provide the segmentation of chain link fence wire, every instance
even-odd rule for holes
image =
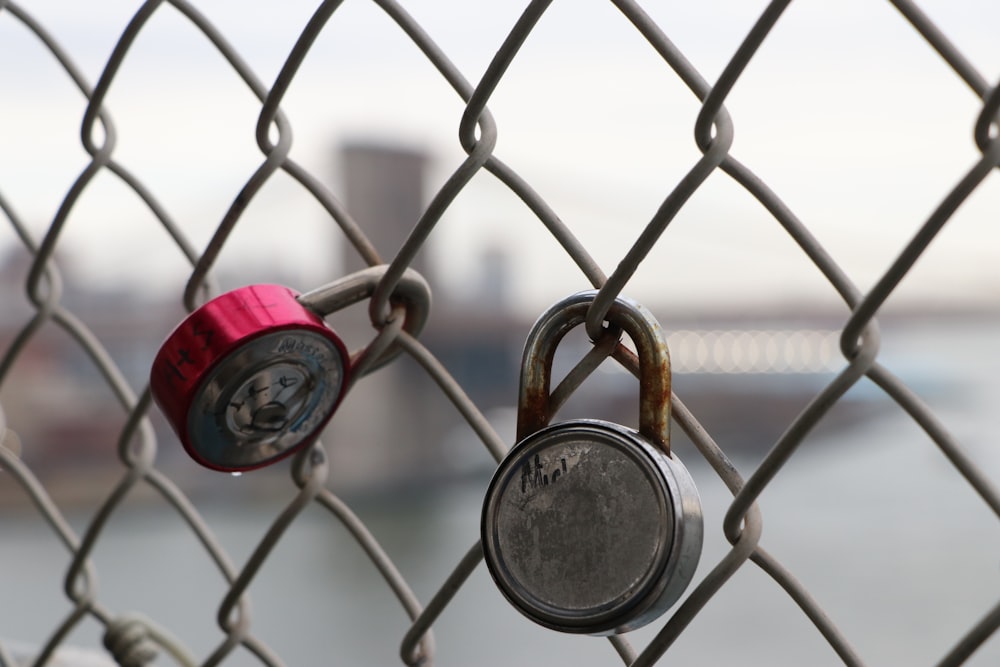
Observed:
[[[0,465],[5,497],[31,500],[33,515],[69,555],[61,574],[65,611],[46,610],[52,629],[45,637],[3,637],[0,652],[2,666],[64,664],[80,635],[98,634],[116,665],[285,664],[254,624],[253,590],[284,538],[318,509],[351,535],[408,619],[403,633],[379,637],[397,646],[404,665],[450,664],[446,653],[437,658],[433,630],[461,596],[483,557],[473,531],[448,566],[450,573],[434,581],[405,577],[371,527],[344,501],[331,481],[331,458],[352,443],[325,439],[295,457],[279,487],[283,506],[257,517],[257,538],[237,559],[224,544],[177,473],[176,441],[165,431],[140,372],[152,363],[152,351],[144,349],[125,361],[109,352],[92,305],[73,305],[61,254],[72,225],[94,191],[111,188],[131,206],[142,206],[165,254],[180,255],[188,267],[173,296],[184,305],[164,317],[173,322],[231,286],[219,268],[244,228],[268,241],[268,231],[255,228],[247,212],[272,186],[293,184],[308,196],[361,265],[384,267],[382,276],[365,305],[368,355],[395,344],[403,355],[384,369],[372,370],[371,380],[403,363],[468,426],[471,444],[498,462],[511,445],[445,361],[447,351],[398,326],[391,299],[406,270],[417,267],[431,239],[444,234],[448,213],[474,182],[488,177],[523,205],[557,245],[546,251],[569,259],[579,289],[599,289],[585,324],[589,337],[598,342],[608,308],[643,271],[658,271],[653,252],[672,243],[668,229],[712,179],[727,178],[758,204],[818,273],[847,313],[838,323],[809,332],[674,330],[675,314],[662,307],[657,314],[670,332],[677,372],[749,375],[793,367],[792,357],[808,358],[803,373],[824,373],[822,383],[792,418],[772,425],[778,434],[752,468],[742,473],[722,438],[715,438],[685,401],[683,386],[672,396],[674,423],[693,444],[685,460],[703,459],[707,466],[692,468],[700,486],[714,476],[731,494],[722,517],[707,516],[706,532],[724,536],[727,545],[712,562],[703,562],[688,594],[650,632],[612,638],[606,661],[635,665],[672,664],[671,650],[730,583],[754,570],[788,598],[833,652],[820,656],[850,665],[870,664],[847,633],[767,544],[761,497],[788,480],[804,441],[859,386],[876,387],[886,411],[904,413],[948,460],[940,477],[963,480],[994,515],[1000,515],[1000,498],[995,481],[924,400],[885,363],[878,316],[964,203],[974,196],[1000,161],[997,125],[1000,91],[914,2],[864,3],[864,11],[896,10],[895,25],[909,27],[980,102],[971,127],[977,158],[963,173],[947,172],[954,183],[869,288],[859,285],[761,173],[737,158],[738,130],[726,103],[747,78],[761,48],[796,4],[786,0],[764,4],[715,78],[706,77],[674,42],[671,26],[658,22],[637,1],[610,2],[634,36],[654,50],[670,80],[649,81],[646,86],[682,85],[697,104],[685,127],[694,130],[695,160],[684,166],[682,153],[659,157],[681,171],[636,235],[623,225],[616,235],[629,243],[608,273],[575,229],[515,167],[499,158],[504,122],[489,109],[500,88],[522,74],[517,59],[538,32],[555,29],[546,19],[567,7],[549,0],[528,2],[477,79],[462,71],[401,1],[372,2],[410,46],[408,58],[422,57],[461,105],[457,140],[462,156],[414,220],[398,248],[377,247],[364,218],[355,217],[322,174],[293,158],[293,119],[282,110],[314,48],[357,3],[318,3],[269,84],[198,4],[182,0],[151,0],[137,5],[93,79],[27,2],[0,1],[2,33],[26,48],[25,58],[55,60],[63,81],[84,100],[77,145],[85,156],[43,227],[19,213],[19,203],[39,194],[11,191],[0,181],[0,210],[17,243],[4,270],[8,285],[0,377],[5,399],[0,421]],[[145,36],[169,16],[198,37],[199,49],[210,48],[253,101],[256,125],[243,141],[260,153],[203,239],[158,196],[157,173],[134,171],[120,147],[132,108],[117,111],[116,83],[138,75],[129,67]],[[118,516],[131,504],[160,504],[181,520],[196,542],[186,558],[209,562],[222,589],[206,590],[198,605],[214,610],[218,641],[206,650],[194,648],[152,613],[136,613],[107,600],[96,582],[123,574],[103,571],[101,550]],[[113,394],[119,415],[93,414],[115,446],[102,452],[115,463],[113,477],[93,473],[100,498],[84,516],[57,503],[44,462],[31,458],[33,443],[18,420],[19,366],[38,365],[43,373],[63,372],[50,356],[69,345],[75,365],[88,368],[94,383]],[[942,654],[924,656],[927,664],[958,665],[972,658],[1000,627],[1000,594],[994,605],[976,609],[977,619],[953,636]],[[637,375],[635,356],[620,344],[593,352],[558,390],[561,403],[608,357]],[[712,627],[714,642],[738,641],[742,664],[763,664],[746,632],[736,627]],[[906,472],[906,460],[883,472],[885,495]],[[314,663],[338,663],[340,635]],[[44,409],[55,419],[64,403],[54,387]],[[742,276],[720,265],[712,270],[722,279],[738,285]],[[272,484],[275,477],[253,473],[239,484]],[[398,394],[367,395],[391,411]],[[189,163],[213,159],[187,144]],[[400,98],[391,112],[404,117],[411,103]],[[4,148],[0,161],[16,165],[18,152]],[[982,575],[984,588],[996,591],[995,572]],[[94,229],[106,245],[117,243],[115,235]],[[130,306],[141,311],[161,304],[140,300]],[[3,605],[34,605],[4,594]],[[46,115],[46,97],[39,93],[38,115]],[[370,618],[371,626],[391,627],[385,619]],[[472,316],[461,326],[479,334]],[[806,625],[787,629],[787,634],[808,633]],[[144,568],[142,553],[134,555],[137,572]],[[539,108],[531,113],[569,113]],[[278,577],[311,576],[286,571]]]

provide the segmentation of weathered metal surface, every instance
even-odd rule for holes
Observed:
[[[653,315],[644,307],[632,300],[619,296],[608,311],[607,321],[623,330],[632,339],[639,357],[640,368],[639,432],[669,455],[671,381],[670,358],[663,330]],[[556,349],[563,338],[569,331],[583,323],[597,291],[585,291],[574,295],[554,305],[538,319],[527,337],[522,360],[520,388],[519,392],[517,436],[519,440],[549,423],[552,417],[549,400],[552,364]]]
[[[518,416],[518,443],[500,465],[487,491],[482,518],[482,541],[487,564],[500,590],[519,611],[541,625],[564,632],[603,635],[633,631],[658,617],[673,604],[690,582],[700,555],[703,529],[700,502],[695,486],[683,464],[669,453],[670,365],[664,336],[654,317],[636,302],[619,297],[608,311],[607,322],[630,335],[638,351],[640,388],[639,431],[597,420],[576,420],[549,425],[554,410],[549,400],[551,367],[557,346],[569,330],[583,323],[596,291],[578,293],[554,305],[539,318],[528,337],[524,350]]]

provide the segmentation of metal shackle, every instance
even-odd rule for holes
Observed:
[[[481,520],[481,535],[485,563],[502,594],[523,615],[542,626],[566,633],[608,635],[632,631],[655,620],[677,601],[692,580],[700,557],[703,535],[701,502],[692,477],[669,447],[670,362],[663,331],[649,311],[633,301],[619,296],[606,315],[611,335],[627,333],[638,351],[640,392],[639,431],[603,420],[579,419],[550,423],[554,415],[550,399],[551,371],[556,348],[568,332],[584,322],[596,291],[574,294],[546,311],[530,330],[522,359],[517,426],[518,440],[498,466],[486,491]]]
[[[390,265],[376,265],[356,272],[320,287],[301,294],[297,299],[300,303],[321,316],[326,316],[360,302],[371,297]],[[393,291],[390,300],[390,304],[401,305],[405,308],[403,330],[414,336],[419,335],[427,320],[431,305],[431,290],[425,279],[413,269],[406,269]],[[364,370],[364,375],[385,365],[403,350],[398,346],[394,345]],[[350,357],[355,360],[359,352],[352,352]]]
[[[619,296],[608,310],[606,321],[629,335],[635,345],[640,364],[639,433],[670,456],[670,422],[671,370],[669,353],[662,328],[650,311],[636,301]],[[597,294],[596,289],[575,294],[549,308],[535,323],[528,335],[522,361],[517,423],[517,437],[519,441],[548,424],[552,417],[549,406],[552,364],[557,347],[567,333],[585,321],[586,315]]]
[[[208,468],[229,472],[242,472],[262,467],[284,458],[316,441],[354,380],[354,361],[360,353],[349,354],[340,336],[323,320],[325,316],[371,296],[387,267],[379,266],[368,268],[301,295],[286,286],[264,284],[241,287],[213,298],[188,315],[165,339],[152,364],[150,383],[151,394],[192,459]],[[392,301],[405,307],[403,329],[417,336],[427,319],[431,291],[420,275],[408,270],[394,291]],[[392,345],[365,372],[389,362],[401,349]]]

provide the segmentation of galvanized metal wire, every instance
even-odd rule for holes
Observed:
[[[709,177],[723,173],[768,211],[829,284],[850,312],[841,329],[839,370],[789,425],[749,476],[744,477],[679,395],[673,395],[673,418],[733,497],[722,525],[705,528],[722,532],[732,548],[702,576],[649,642],[636,648],[623,636],[610,640],[625,665],[668,664],[671,646],[727,582],[744,567],[759,567],[788,595],[846,665],[865,665],[855,648],[796,576],[762,546],[762,512],[757,502],[824,416],[864,377],[870,380],[921,428],[992,511],[1000,518],[1000,490],[924,402],[880,361],[879,311],[956,212],[1000,163],[1000,87],[991,84],[913,1],[892,0],[899,13],[983,103],[973,134],[981,156],[930,215],[871,289],[862,291],[779,195],[732,152],[736,130],[725,102],[792,0],[769,2],[714,82],[707,80],[637,1],[616,0],[612,2],[701,105],[692,125],[699,156],[662,201],[610,274],[606,274],[567,224],[525,178],[495,154],[500,123],[489,112],[490,101],[523,47],[553,3],[549,0],[529,2],[477,83],[470,82],[400,1],[378,0],[374,2],[416,47],[465,106],[458,124],[458,145],[466,156],[435,193],[396,254],[385,257],[323,180],[291,158],[292,124],[281,105],[317,40],[338,16],[340,1],[319,2],[272,84],[267,85],[209,18],[188,0],[149,0],[140,4],[119,36],[96,82],[91,85],[71,55],[33,14],[31,4],[0,0],[0,19],[37,38],[86,101],[79,141],[88,158],[40,237],[36,237],[0,185],[0,209],[31,263],[22,280],[32,313],[0,356],[0,386],[43,330],[61,329],[97,370],[126,417],[117,441],[119,475],[78,535],[34,471],[0,438],[0,467],[10,475],[1,483],[17,486],[69,554],[63,591],[71,606],[33,658],[32,665],[47,665],[69,636],[89,619],[104,629],[104,643],[118,665],[147,665],[160,653],[181,665],[236,664],[238,648],[263,665],[283,665],[282,659],[254,635],[248,590],[285,534],[307,507],[320,507],[348,529],[398,600],[412,624],[399,640],[401,661],[409,666],[434,663],[434,624],[480,563],[482,551],[472,535],[468,552],[455,554],[455,568],[428,600],[420,600],[368,528],[328,485],[329,463],[322,443],[296,456],[286,507],[273,518],[244,565],[237,566],[187,495],[158,466],[149,389],[133,386],[91,328],[62,302],[64,287],[57,257],[67,222],[97,178],[111,176],[136,195],[190,265],[182,300],[189,311],[222,290],[214,268],[253,199],[279,172],[298,183],[325,212],[365,265],[387,265],[367,304],[373,333],[362,359],[376,359],[391,345],[402,351],[439,390],[493,459],[500,461],[509,446],[456,379],[418,337],[405,330],[390,299],[451,206],[474,178],[486,172],[522,202],[578,268],[581,281],[599,290],[585,325],[594,346],[554,392],[553,404],[563,404],[607,356],[638,374],[636,356],[603,329],[606,312],[663,238],[665,231]],[[206,38],[260,104],[254,140],[261,158],[200,250],[146,181],[116,159],[117,131],[108,94],[154,16],[172,9]],[[226,595],[214,601],[221,640],[208,655],[198,656],[153,619],[106,606],[95,586],[97,570],[92,557],[112,518],[140,488],[151,491],[187,525],[226,584]],[[936,664],[961,665],[1000,628],[1000,602],[963,635]],[[17,664],[0,642],[0,666]],[[0,420],[0,436],[19,426]]]

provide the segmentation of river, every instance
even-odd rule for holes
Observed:
[[[858,400],[881,401],[877,415],[854,427],[824,430],[809,438],[759,499],[765,522],[761,544],[802,581],[869,665],[931,665],[1000,598],[1000,522],[907,415],[865,385],[853,390]],[[394,665],[409,621],[362,551],[333,517],[317,506],[310,508],[293,524],[250,589],[253,633],[291,665]],[[222,641],[214,617],[226,588],[191,533],[175,515],[154,504],[140,503],[118,512],[94,552],[101,602],[117,612],[140,611],[167,627],[201,657]],[[998,327],[978,325],[918,327],[885,338],[886,364],[914,385],[994,484],[1000,480],[1000,451],[996,442],[1000,396],[1000,355],[995,354]],[[748,564],[712,599],[663,660],[661,665],[838,665],[842,663],[788,596],[754,565]],[[391,556],[421,601],[426,602],[475,540],[486,475],[475,475],[431,488],[410,488],[406,492],[348,499]],[[613,648],[604,639],[563,635],[534,626],[508,607],[481,564],[435,625],[438,665],[620,665]],[[50,531],[31,513],[0,511],[0,638],[38,645],[69,609],[60,589],[68,558]],[[211,501],[199,507],[235,561],[242,564],[287,497],[238,504]],[[728,547],[719,527],[731,496],[704,463],[687,458],[703,499],[707,538],[696,582],[722,557]],[[71,635],[69,643],[93,647],[99,642],[100,627],[88,620]],[[969,665],[1000,665],[1000,640],[993,639],[975,654]],[[630,635],[639,649],[660,626],[657,622]],[[237,651],[225,665],[257,665],[251,655]],[[753,471],[754,457],[736,460],[744,475]],[[70,514],[71,523],[82,531],[88,516]]]

